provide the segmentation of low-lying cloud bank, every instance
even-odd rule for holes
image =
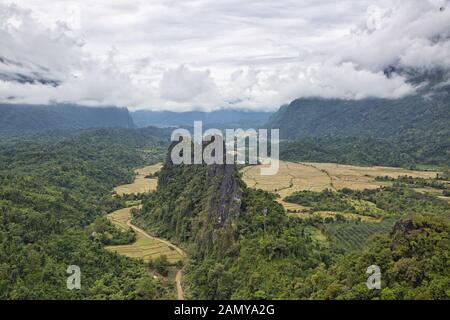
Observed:
[[[262,0],[240,1],[151,1],[114,1],[98,0],[91,4],[81,5],[68,1],[40,1],[39,6],[31,0],[21,0],[20,6],[12,2],[0,4],[0,102],[37,103],[68,102],[86,105],[114,105],[154,109],[177,110],[232,108],[271,110],[298,97],[315,97],[361,99],[368,97],[397,98],[413,93],[415,88],[400,75],[385,76],[384,70],[389,66],[423,69],[441,68],[450,69],[450,4],[443,0],[364,1],[359,0],[333,1],[266,1]]]

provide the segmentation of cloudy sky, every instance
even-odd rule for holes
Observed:
[[[355,99],[370,97],[396,98],[413,93],[415,89],[398,74],[387,79],[382,70],[391,65],[418,68],[450,67],[450,2],[445,0],[341,0],[276,0],[93,0],[89,1],[39,0],[0,0],[0,102],[21,103],[41,103],[68,102],[89,105],[115,105],[136,108],[175,110],[237,108],[272,110],[296,98],[313,96]]]

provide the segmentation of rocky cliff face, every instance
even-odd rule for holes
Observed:
[[[207,173],[208,181],[211,181],[212,196],[209,200],[208,207],[208,216],[219,226],[223,226],[228,218],[234,218],[239,216],[242,193],[241,194],[240,186],[236,177],[236,165],[213,165],[208,166]]]
[[[166,162],[158,176],[158,190],[145,203],[142,213],[136,220],[145,227],[181,242],[191,243],[196,246],[196,254],[200,255],[213,252],[219,255],[223,253],[236,239],[237,220],[241,214],[242,183],[238,176],[238,171],[235,165],[174,165],[168,155]],[[168,153],[170,155],[173,144]]]

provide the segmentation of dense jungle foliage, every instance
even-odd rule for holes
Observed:
[[[298,297],[310,299],[384,299],[388,300],[403,299],[450,299],[450,267],[449,260],[450,238],[450,226],[448,218],[432,216],[417,216],[411,219],[402,220],[396,224],[392,232],[388,234],[378,236],[371,241],[367,247],[361,251],[352,253],[343,257],[329,268],[322,265],[315,269],[299,286]],[[377,265],[381,270],[381,289],[367,290],[366,283],[367,277],[366,273],[368,266]]]
[[[150,276],[144,263],[111,253],[103,249],[103,243],[129,242],[134,235],[125,233],[119,234],[101,215],[124,206],[122,201],[110,195],[113,187],[133,180],[133,168],[144,164],[146,158],[154,156],[165,144],[165,133],[155,129],[147,129],[139,131],[122,129],[103,129],[84,131],[60,131],[37,136],[28,136],[0,140],[0,299],[154,299],[167,297],[167,293],[159,281]],[[67,276],[66,270],[70,264],[81,268],[81,290],[68,290],[66,284]],[[109,231],[109,236],[101,238]]]

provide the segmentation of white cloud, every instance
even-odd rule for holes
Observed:
[[[242,105],[254,103],[258,106],[264,105],[264,101],[274,101],[273,107],[277,106],[300,97],[317,97],[353,99],[361,99],[369,97],[396,98],[412,93],[414,88],[405,83],[405,79],[399,76],[394,76],[388,79],[382,71],[374,72],[357,68],[355,64],[345,63],[339,65],[319,63],[315,65],[305,66],[292,66],[267,72],[250,69],[246,72],[241,71],[233,74],[234,84],[226,95],[242,101]]]
[[[387,79],[381,71],[392,63],[410,67],[432,68],[437,66],[450,68],[450,4],[444,0],[377,0],[345,0],[341,1],[285,0],[276,1],[256,0],[241,1],[195,0],[114,1],[100,0],[86,2],[21,0],[17,5],[8,5],[16,0],[4,0],[0,7],[0,57],[9,63],[0,63],[0,99],[7,102],[13,96],[17,102],[38,103],[60,101],[96,105],[122,105],[141,108],[184,110],[195,108],[208,110],[223,107],[239,107],[255,109],[273,109],[296,98],[314,96],[359,99],[367,97],[396,98],[414,91],[399,75]],[[26,74],[30,81],[40,79],[53,80],[48,83],[21,83],[9,81]],[[439,7],[449,7],[442,11]]]
[[[217,95],[217,88],[213,80],[210,76],[210,71],[192,71],[187,66],[182,65],[177,68],[166,71],[163,75],[159,85],[160,94],[162,98],[171,101],[182,103],[188,101],[195,102],[208,101],[215,98]]]

